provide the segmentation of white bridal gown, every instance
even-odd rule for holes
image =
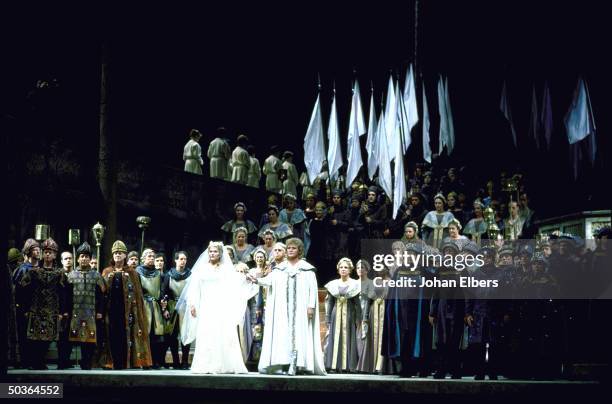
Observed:
[[[236,272],[227,252],[222,247],[223,255],[219,265],[214,267],[209,261],[207,249],[200,257],[193,268],[189,283],[185,289],[184,299],[185,303],[185,320],[182,324],[181,334],[183,344],[189,344],[195,340],[196,344],[191,370],[194,373],[207,373],[211,374],[228,373],[247,373],[241,350],[237,328],[240,322],[244,320],[244,313],[248,299],[254,296],[258,290],[257,286],[248,282],[243,274]],[[190,309],[193,305],[196,310],[196,317],[191,316]]]

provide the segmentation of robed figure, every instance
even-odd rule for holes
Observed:
[[[180,310],[185,310],[184,320],[181,326],[181,337],[184,345],[197,341],[191,369],[192,373],[247,373],[239,341],[238,326],[244,319],[246,302],[258,292],[257,287],[247,281],[245,275],[236,271],[227,251],[220,242],[211,242],[192,268],[192,274],[178,304]]]
[[[298,373],[325,375],[325,371],[320,336],[318,293],[317,281],[314,267],[303,259],[284,261],[275,267],[270,274],[262,278],[256,279],[258,284],[267,287],[267,295],[265,304],[263,344],[258,367],[259,372],[271,374],[286,372],[291,375]],[[313,313],[312,318],[307,315],[310,309]],[[300,252],[303,254],[303,245]]]

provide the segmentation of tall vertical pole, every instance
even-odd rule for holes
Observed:
[[[110,47],[108,42],[103,42],[101,48],[101,77],[100,100],[99,135],[98,178],[100,190],[106,207],[106,216],[107,230],[104,234],[105,239],[103,244],[110,245],[116,239],[117,223],[117,216],[116,167],[114,161],[114,144],[109,110],[110,90]],[[102,260],[103,256],[98,256],[98,263]]]

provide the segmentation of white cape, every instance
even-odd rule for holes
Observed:
[[[320,336],[318,293],[318,287],[314,267],[302,259],[293,265],[285,261],[267,276],[258,280],[259,285],[268,287],[265,309],[263,344],[258,369],[262,373],[274,373],[294,364],[296,371],[308,374],[326,375]],[[314,308],[314,319],[308,320],[307,308]]]

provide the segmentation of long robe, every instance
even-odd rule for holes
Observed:
[[[422,363],[422,358],[427,354],[425,335],[430,329],[427,323],[427,313],[428,307],[424,297],[426,292],[422,287],[398,287],[389,289],[388,297],[385,304],[384,318],[384,329],[382,339],[382,355],[389,358],[400,361],[402,365],[402,372],[413,372],[422,370],[418,368]],[[428,277],[428,272],[423,269],[411,270],[404,267],[399,267],[394,271],[393,280],[404,280],[413,279],[416,285],[420,285],[423,277]]]
[[[288,224],[291,228],[294,236],[303,239],[304,226],[306,218],[306,216],[301,208],[296,208],[290,212],[286,209],[282,209],[279,214],[279,220],[284,223]]]
[[[101,361],[102,366],[108,368],[135,368],[152,366],[152,362],[147,323],[145,317],[144,301],[139,276],[136,271],[125,266],[122,271],[115,271],[113,267],[108,267],[103,270],[102,275],[106,284],[107,296],[105,313],[106,317],[106,338]],[[124,363],[114,363],[113,356],[113,349],[111,338],[121,339],[120,343],[125,352]],[[116,289],[112,286],[116,283],[121,287]],[[120,277],[116,281],[115,277]]]
[[[247,301],[257,293],[257,287],[247,282],[245,276],[235,271],[228,255],[224,252],[222,263],[218,268],[208,262],[206,257],[204,263],[195,262],[189,284],[184,292],[186,301],[186,311],[181,331],[182,344],[188,344],[196,340],[196,346],[191,369],[192,373],[247,373],[243,358],[239,340],[238,327],[243,320]],[[195,307],[196,316],[191,316],[190,307]]]
[[[210,160],[210,174],[211,178],[216,178],[225,180],[228,179],[228,163],[231,153],[229,146],[222,138],[215,138],[210,144],[208,150],[207,155]]]
[[[296,372],[320,375],[326,375],[321,347],[319,317],[318,290],[315,268],[304,260],[300,260],[295,265],[286,261],[280,264],[267,276],[258,280],[259,285],[268,287],[265,308],[264,321],[265,325],[263,343],[258,369],[262,373],[271,373],[288,368],[290,373]],[[308,319],[307,312],[308,307],[314,309],[314,315],[312,319]]]
[[[479,245],[484,234],[486,238],[487,224],[483,218],[473,218],[466,224],[463,230],[463,233],[470,236],[471,240],[475,242]]]
[[[448,236],[448,226],[450,222],[454,218],[453,214],[447,211],[439,214],[435,211],[429,211],[425,217],[421,226],[424,240],[432,247],[439,248],[444,238]]]
[[[362,317],[360,300],[359,296],[360,292],[361,282],[350,277],[345,285],[338,279],[328,282],[325,286],[327,291],[326,302],[326,321],[329,327],[325,343],[325,363],[326,369],[330,370],[347,372],[356,370],[358,363],[358,330],[361,324]]]
[[[261,173],[261,169],[259,161],[256,157],[251,156],[250,159],[250,168],[249,166],[247,185],[254,188],[259,188],[260,184]]]
[[[32,341],[41,341],[45,342],[58,341],[60,329],[60,324],[59,315],[67,312],[65,293],[65,288],[67,284],[66,276],[63,270],[59,268],[50,268],[34,267],[23,275],[20,282],[20,288],[31,288],[31,298],[27,304],[27,338]]]
[[[287,223],[279,222],[278,226],[272,227],[270,223],[266,223],[266,224],[262,226],[258,234],[258,235],[263,241],[264,232],[269,229],[273,230],[277,241],[283,241],[289,237],[293,236],[293,232]]]
[[[381,355],[382,341],[382,337],[384,328],[385,308],[385,299],[389,289],[382,287],[376,287],[372,279],[365,279],[362,283],[360,296],[362,307],[362,318],[368,325],[363,342],[362,350],[359,353],[359,360],[357,368],[358,372],[369,373],[382,372],[385,358]]]
[[[201,147],[197,141],[190,139],[184,147],[183,156],[183,160],[185,161],[184,170],[185,172],[189,172],[195,174],[202,175],[202,169],[203,161],[201,155]]]
[[[238,250],[237,246],[235,244],[233,245],[235,252],[235,259],[239,262],[241,262],[247,264],[252,261],[251,254],[255,249],[254,245],[249,244],[245,244],[246,248],[242,250]]]
[[[251,163],[250,158],[248,153],[243,147],[237,146],[232,153],[231,157],[230,164],[232,168],[231,181],[237,183],[246,185],[247,184],[250,167]]]
[[[247,230],[248,242],[252,243],[256,242],[257,226],[251,221],[247,219],[241,222],[237,222],[235,219],[225,222],[221,228],[224,233],[224,244],[232,244],[233,240],[233,234],[236,229],[240,227],[245,227]]]
[[[282,190],[282,185],[279,179],[279,171],[282,167],[282,163],[280,159],[274,155],[270,155],[264,162],[262,171],[266,177],[266,191],[278,193]]]
[[[315,195],[315,190],[311,183],[309,178],[307,172],[303,172],[300,176],[299,183],[302,187],[301,199],[304,200],[306,199],[307,195],[311,194]]]
[[[295,165],[287,160],[282,163],[282,168],[287,171],[287,178],[283,182],[282,187],[282,191],[283,195],[287,194],[291,194],[297,198],[297,184],[299,180],[298,173]]]

